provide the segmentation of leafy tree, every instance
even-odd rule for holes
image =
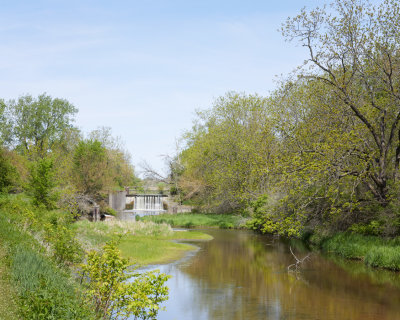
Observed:
[[[264,193],[270,184],[270,177],[268,173],[273,162],[274,152],[274,142],[275,138],[272,132],[268,117],[267,100],[256,95],[248,95],[233,93],[228,93],[227,95],[218,99],[210,110],[198,113],[198,121],[191,132],[186,135],[187,147],[181,154],[181,160],[184,167],[184,173],[180,180],[181,187],[185,189],[188,194],[202,194],[207,198],[212,200],[214,205],[218,205],[222,211],[229,211],[246,205],[249,201],[254,200],[256,196]]]
[[[131,157],[129,153],[124,149],[124,145],[119,137],[113,137],[110,127],[100,127],[89,134],[89,139],[100,141],[102,145],[106,150],[108,162],[108,172],[112,181],[114,184],[113,186],[109,186],[109,189],[113,189],[115,187],[120,189],[135,184],[135,178],[134,169],[131,163]]]
[[[83,140],[78,143],[74,152],[74,171],[76,179],[76,184],[79,190],[86,194],[97,195],[102,191],[107,183],[108,174],[107,171],[107,154],[106,150],[102,145],[100,141],[94,140]]]
[[[6,143],[9,143],[11,139],[11,128],[10,119],[8,118],[7,111],[7,107],[6,103],[2,100],[0,100],[0,145],[2,145]]]
[[[334,98],[338,101],[337,107],[346,109],[351,121],[358,124],[365,134],[361,148],[357,148],[361,160],[368,156],[368,168],[363,181],[378,202],[385,207],[390,201],[390,186],[398,179],[400,158],[400,130],[399,126],[400,116],[400,54],[400,30],[398,26],[400,22],[400,2],[393,0],[385,0],[379,5],[373,5],[364,0],[336,0],[332,5],[332,10],[316,9],[308,12],[304,10],[296,17],[288,19],[283,28],[283,34],[290,40],[298,40],[308,51],[309,57],[299,74],[304,78],[311,79],[325,84]],[[357,176],[363,173],[357,170],[350,174]]]
[[[72,127],[73,116],[78,111],[73,105],[66,100],[52,97],[43,93],[36,98],[29,95],[22,96],[16,100],[11,100],[5,103],[6,107],[7,116],[12,126],[12,133],[15,145],[24,151],[29,149],[34,146],[40,157],[44,157],[48,149],[52,149],[55,143],[61,139],[64,131]]]

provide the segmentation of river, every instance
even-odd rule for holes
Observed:
[[[158,320],[202,320],[210,319],[245,320],[262,319],[281,320],[286,319],[355,320],[400,319],[400,274],[388,271],[367,269],[361,262],[346,261],[338,258],[312,253],[299,273],[287,272],[287,266],[295,262],[289,250],[289,243],[268,236],[260,235],[247,231],[213,229],[204,231],[214,237],[213,241],[196,243],[199,249],[180,261],[166,265],[152,266],[146,269],[158,269],[172,276],[167,285],[170,289],[169,299],[164,305],[167,311],[160,311]],[[309,253],[301,244],[292,242],[290,245],[297,256],[303,257]]]

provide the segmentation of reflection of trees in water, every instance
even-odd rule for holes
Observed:
[[[279,241],[270,246],[270,239],[245,232],[220,231],[215,233],[215,240],[204,244],[204,250],[200,251],[189,266],[182,268],[184,273],[192,278],[198,287],[193,306],[203,309],[207,308],[211,319],[281,319],[290,317],[309,319],[368,319],[368,315],[379,315],[379,319],[396,319],[400,309],[396,304],[400,296],[400,291],[396,289],[390,291],[390,296],[387,288],[374,286],[366,279],[355,277],[329,261],[316,255],[306,265],[299,278],[285,272],[287,266],[293,262],[293,258],[288,251],[288,247]]]

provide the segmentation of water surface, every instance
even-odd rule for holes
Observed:
[[[289,250],[289,244],[267,236],[258,235],[248,231],[226,230],[206,230],[215,240],[196,244],[201,248],[184,259],[175,263],[156,267],[173,277],[167,282],[170,289],[170,298],[165,304],[167,310],[159,313],[159,320],[186,320],[225,319],[229,320],[250,319],[304,319],[339,320],[352,319],[357,320],[382,319],[393,320],[400,319],[400,288],[394,284],[400,282],[399,273],[366,269],[360,262],[349,262],[336,258],[336,263],[330,258],[314,254],[308,260],[300,274],[287,272],[287,266],[295,262]],[[294,252],[301,258],[307,254],[301,246],[291,243]]]

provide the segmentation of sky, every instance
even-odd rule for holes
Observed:
[[[197,110],[210,108],[214,100],[229,91],[233,91],[266,95],[276,87],[277,77],[287,74],[303,62],[306,57],[306,51],[294,43],[285,42],[278,30],[287,17],[297,15],[303,7],[314,8],[323,1],[307,0],[256,1],[218,0],[189,1],[181,0],[161,1],[154,0],[108,1],[62,0],[0,1],[0,98],[8,100],[27,94],[36,96],[45,92],[53,97],[66,99],[79,109],[75,123],[85,134],[101,126],[111,127],[114,136],[119,136],[125,143],[125,147],[130,153],[137,172],[141,172],[138,164],[145,160],[157,170],[164,170],[163,155],[174,155],[176,142],[186,130],[190,129]]]

